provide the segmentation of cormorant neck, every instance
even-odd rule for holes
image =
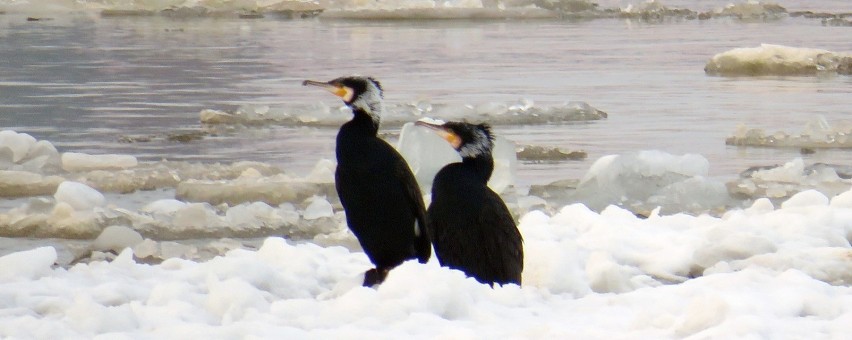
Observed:
[[[376,135],[379,127],[380,120],[378,115],[371,114],[360,108],[352,107],[353,113],[353,117],[352,121],[359,124],[366,128],[372,135]]]
[[[474,171],[482,179],[483,183],[487,183],[491,176],[494,168],[494,164],[493,157],[489,154],[482,154],[475,157],[464,157],[461,162],[466,166],[471,167]]]
[[[359,115],[363,115],[371,119],[377,131],[380,124],[381,117],[383,109],[383,102],[380,100],[370,100],[360,97],[351,103],[349,105],[356,117]]]

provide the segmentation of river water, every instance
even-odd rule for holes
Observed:
[[[324,80],[355,73],[375,76],[384,84],[386,101],[399,104],[421,100],[442,104],[510,103],[525,98],[544,108],[571,100],[584,101],[610,115],[608,119],[582,123],[496,127],[495,131],[520,145],[544,145],[588,152],[587,160],[550,163],[521,163],[517,176],[520,186],[582,176],[596,158],[656,148],[673,154],[696,153],[710,159],[710,176],[731,177],[751,166],[782,163],[801,156],[808,162],[852,164],[848,150],[823,150],[803,156],[798,149],[743,148],[724,145],[738,125],[797,133],[818,114],[833,122],[847,121],[852,105],[852,76],[761,77],[716,77],[705,75],[703,67],[712,55],[738,47],[753,47],[766,43],[840,51],[852,51],[852,29],[822,25],[818,19],[790,18],[766,22],[745,22],[732,19],[676,20],[654,23],[616,19],[575,21],[559,20],[475,21],[438,20],[382,21],[335,20],[319,18],[296,20],[262,19],[131,17],[103,18],[95,14],[51,14],[52,20],[29,22],[23,14],[8,13],[0,17],[0,126],[53,142],[60,151],[131,154],[144,161],[161,159],[227,162],[249,160],[268,162],[295,173],[305,173],[321,158],[333,159],[335,129],[273,125],[219,130],[200,139],[182,143],[157,137],[148,142],[125,143],[127,136],[161,136],[168,133],[204,131],[198,115],[202,109],[232,110],[243,105],[287,108],[322,102],[334,107],[341,103],[325,93],[299,86],[302,79]],[[845,1],[824,1],[807,8],[841,10]]]

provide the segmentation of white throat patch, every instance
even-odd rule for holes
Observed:
[[[477,129],[474,133],[476,134],[475,141],[474,143],[469,143],[462,146],[458,151],[460,155],[464,158],[474,158],[484,154],[489,153],[493,146],[491,141],[486,134],[482,131]]]
[[[358,98],[350,104],[353,108],[359,108],[369,115],[377,127],[379,126],[383,109],[382,91],[372,82],[368,82],[367,90],[360,94]],[[351,101],[351,94],[349,94],[350,98]]]

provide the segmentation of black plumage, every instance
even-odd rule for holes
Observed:
[[[395,149],[377,135],[383,103],[381,84],[370,77],[350,76],[335,79],[328,82],[306,81],[302,85],[319,86],[342,98],[352,110],[354,118],[342,125],[337,135],[336,146],[337,167],[335,174],[335,185],[346,214],[347,224],[357,238],[365,253],[376,267],[365,274],[364,286],[372,286],[382,282],[390,270],[406,260],[416,258],[422,263],[427,262],[431,254],[431,246],[425,220],[425,207],[420,189],[407,163]]]
[[[520,285],[523,266],[523,240],[514,220],[502,199],[486,185],[495,167],[492,155],[493,136],[488,125],[453,122],[437,125],[418,121],[417,125],[431,128],[448,141],[462,155],[462,161],[446,165],[436,174],[432,187],[432,200],[427,212],[428,229],[431,235],[436,255],[442,266],[460,270],[481,282],[491,285],[512,283]]]

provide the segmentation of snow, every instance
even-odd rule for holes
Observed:
[[[724,216],[654,215],[644,220],[616,206],[597,213],[580,204],[568,205],[552,216],[536,210],[521,218],[519,226],[525,240],[526,257],[523,286],[487,287],[457,271],[439,267],[434,260],[424,265],[410,260],[392,271],[385,283],[375,289],[353,285],[370,265],[363,253],[336,246],[327,247],[270,237],[257,250],[234,249],[204,262],[173,258],[156,265],[134,261],[134,250],[128,249],[110,261],[93,261],[65,267],[54,267],[57,255],[50,246],[0,256],[0,299],[4,312],[0,319],[0,336],[19,338],[65,338],[104,335],[124,337],[178,337],[182,336],[279,338],[283,336],[331,338],[387,337],[392,338],[489,338],[500,337],[665,338],[689,336],[719,338],[842,338],[852,330],[852,252],[849,242],[852,231],[852,210],[849,206],[851,190],[829,202],[824,195],[810,191],[796,195],[777,209],[767,201],[756,202],[751,208],[731,211]]]
[[[43,192],[27,191],[21,205],[0,213],[0,226],[6,251],[0,260],[0,338],[165,338],[188,337],[227,338],[679,338],[842,338],[852,330],[852,191],[845,167],[808,163],[798,158],[779,166],[751,169],[726,186],[743,192],[750,187],[749,199],[733,203],[724,183],[706,177],[710,163],[700,154],[675,155],[652,150],[600,157],[571,191],[554,184],[550,192],[564,191],[582,203],[561,203],[559,197],[523,195],[508,201],[519,218],[519,227],[525,242],[524,284],[489,288],[457,271],[440,267],[434,257],[427,265],[411,261],[401,265],[377,288],[360,287],[364,273],[371,265],[347,227],[333,188],[334,161],[322,160],[303,178],[257,163],[199,165],[175,162],[140,163],[128,169],[113,168],[68,174],[58,167],[0,171],[13,182],[5,187],[40,187]],[[441,153],[458,158],[457,153],[431,131],[403,126],[399,148],[411,160],[419,179],[429,180],[443,164]],[[117,207],[115,194],[106,195],[99,188],[141,188],[174,187],[152,195],[137,207]],[[8,133],[7,170],[17,168],[33,147],[50,143]],[[514,145],[505,140],[505,149],[495,149],[496,177],[506,186],[513,182]],[[151,177],[159,179],[146,185],[135,183]]]

